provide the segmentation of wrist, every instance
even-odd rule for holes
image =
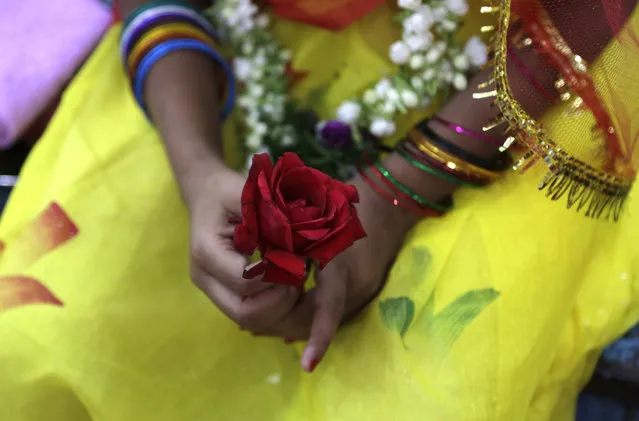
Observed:
[[[187,166],[180,167],[174,166],[174,173],[183,200],[186,206],[189,210],[193,208],[195,202],[207,184],[211,183],[211,179],[220,174],[233,171],[224,164],[224,162],[215,153],[208,156],[194,157]]]

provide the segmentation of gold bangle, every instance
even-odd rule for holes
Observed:
[[[159,41],[168,37],[187,37],[201,41],[220,52],[219,46],[213,39],[203,31],[193,25],[182,23],[170,23],[153,28],[142,36],[131,51],[127,59],[127,65],[129,71],[132,75],[144,54]]]
[[[424,134],[414,128],[409,133],[412,143],[423,153],[433,159],[437,160],[451,170],[458,171],[477,178],[484,178],[493,181],[500,177],[500,173],[491,171],[484,169],[460,159],[440,149],[429,141]]]

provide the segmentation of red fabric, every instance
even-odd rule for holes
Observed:
[[[272,6],[274,13],[283,18],[302,22],[307,24],[321,27],[332,30],[339,30],[344,28],[363,17],[385,2],[387,0],[266,0],[266,3]]]
[[[307,166],[294,153],[286,153],[274,167],[267,153],[254,156],[247,181],[242,192],[242,222],[235,229],[234,243],[237,250],[250,256],[257,248],[268,265],[264,277],[264,282],[301,286],[305,279],[305,263],[308,258],[317,261],[321,268],[340,253],[365,236],[354,205],[359,199],[356,188],[333,179],[325,174]]]

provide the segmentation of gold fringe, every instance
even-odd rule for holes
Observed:
[[[545,190],[547,197],[555,201],[567,196],[567,208],[573,208],[591,218],[602,218],[617,221],[621,216],[623,207],[634,181],[613,176],[591,166],[569,155],[547,136],[542,128],[521,106],[512,96],[508,83],[506,60],[508,47],[507,34],[511,20],[510,11],[510,0],[500,0],[499,21],[494,42],[492,63],[494,76],[490,84],[495,86],[491,91],[474,93],[473,98],[477,99],[492,98],[501,111],[500,124],[507,123],[510,129],[518,134],[507,138],[500,150],[505,151],[515,142],[525,146],[529,149],[513,167],[516,171],[523,172],[542,159],[549,171],[539,185],[539,190]],[[522,42],[524,46],[530,46],[534,41],[526,36]],[[565,81],[559,80],[555,87],[561,90],[565,85]],[[578,100],[574,105],[579,106]]]

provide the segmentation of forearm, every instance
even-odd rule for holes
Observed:
[[[224,167],[222,153],[220,127],[219,75],[216,63],[207,56],[198,52],[186,51],[178,51],[169,54],[154,65],[145,82],[145,102],[152,120],[160,134],[184,199],[187,205],[200,187],[200,183],[208,174]],[[121,16],[125,16],[144,4],[149,0],[121,0],[119,4]],[[189,2],[195,6],[205,8],[211,1],[194,0]]]

